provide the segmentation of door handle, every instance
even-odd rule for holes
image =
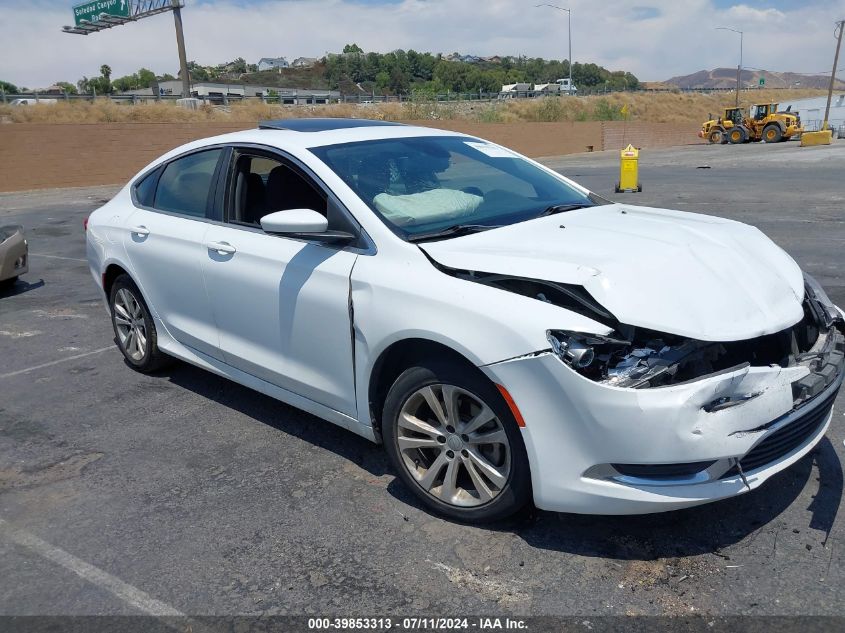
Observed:
[[[144,237],[148,236],[150,233],[149,229],[142,225],[130,228],[130,232],[139,236]]]
[[[217,252],[217,253],[222,255],[233,254],[235,253],[237,249],[229,243],[225,242],[211,242],[207,244],[208,250]]]

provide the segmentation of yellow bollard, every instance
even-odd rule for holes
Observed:
[[[629,192],[642,192],[642,187],[638,179],[638,158],[639,150],[630,144],[620,152],[620,177],[615,189],[616,193]]]

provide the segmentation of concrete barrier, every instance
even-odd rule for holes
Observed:
[[[117,184],[125,182],[146,164],[170,149],[196,139],[255,127],[256,123],[244,122],[223,123],[213,122],[185,123],[22,124],[0,124],[0,192],[36,189]],[[407,123],[441,128],[485,138],[532,157],[552,156],[607,149],[619,149],[630,143],[641,148],[662,147],[700,142],[696,137],[698,126],[631,122],[557,122],[485,123],[457,120],[413,121]]]

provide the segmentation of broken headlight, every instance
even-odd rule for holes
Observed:
[[[721,344],[698,341],[654,333],[641,332],[639,336],[628,339],[557,330],[546,332],[553,349],[558,358],[580,374],[594,381],[611,386],[635,388],[663,386],[709,373],[716,369],[716,361],[725,354],[725,348]]]
[[[816,321],[828,328],[835,322],[842,318],[836,307],[818,281],[808,274],[804,272],[805,291],[806,297],[816,317]]]
[[[547,332],[547,337],[555,354],[564,362],[578,371],[587,375],[595,374],[600,365],[606,363],[608,358],[616,352],[620,352],[626,347],[630,345],[629,341],[615,339],[605,336],[558,330],[551,330]]]

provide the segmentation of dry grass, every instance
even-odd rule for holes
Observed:
[[[252,101],[234,104],[227,108],[205,105],[196,110],[181,109],[171,102],[152,102],[135,105],[98,98],[95,102],[60,102],[50,106],[12,107],[0,104],[0,122],[13,123],[192,122],[212,121],[253,122],[264,119],[320,116],[369,118],[383,120],[429,120],[458,119],[487,122],[578,121],[622,119],[621,108],[628,103],[630,119],[658,123],[701,123],[709,113],[716,113],[733,104],[732,94],[646,93],[628,94],[616,93],[611,95],[579,98],[554,98],[527,100],[511,100],[484,104],[475,102],[441,103],[416,102],[377,104],[337,104],[317,106],[281,106]],[[823,90],[799,90],[759,91],[742,93],[742,103],[745,107],[753,102],[782,101],[821,95]]]

